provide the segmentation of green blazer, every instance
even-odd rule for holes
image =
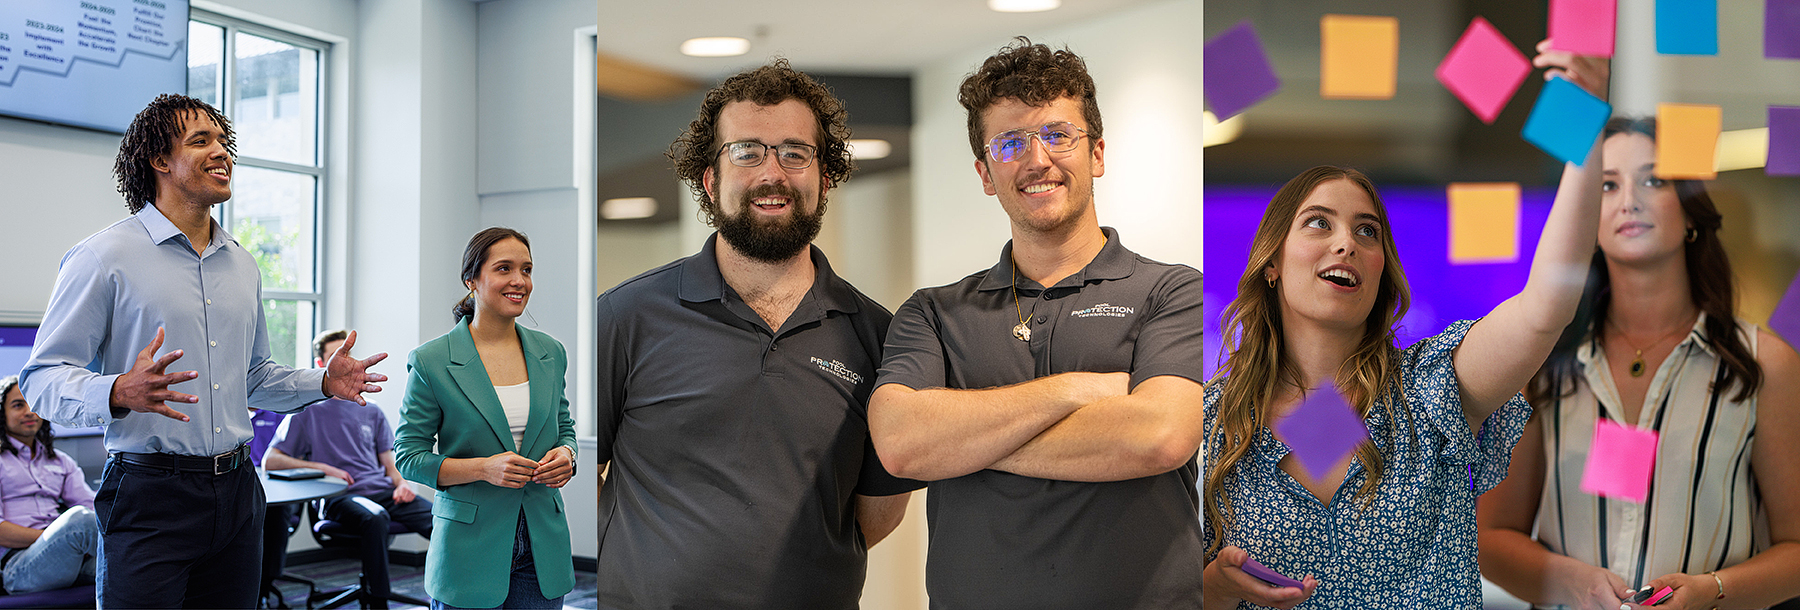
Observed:
[[[481,458],[509,451],[537,461],[557,445],[578,449],[565,391],[566,351],[560,343],[541,332],[517,326],[530,383],[530,408],[521,446],[516,448],[501,405],[476,349],[466,319],[448,333],[422,345],[408,356],[408,384],[393,448],[398,469],[404,478],[436,488],[433,510],[434,529],[426,562],[425,587],[429,595],[450,605],[473,608],[498,607],[507,597],[518,518],[523,511],[542,594],[547,598],[556,598],[572,590],[574,579],[569,531],[561,491],[532,482],[520,490],[496,486],[484,481],[448,486],[439,484],[440,466],[446,458]]]

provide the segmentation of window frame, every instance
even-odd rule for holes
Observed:
[[[236,111],[237,79],[236,34],[241,32],[315,52],[314,127],[313,166],[240,155],[234,161],[235,165],[309,176],[314,180],[312,211],[311,260],[304,262],[311,268],[312,290],[262,290],[262,300],[307,302],[311,304],[312,328],[317,331],[327,317],[327,268],[325,264],[328,196],[331,177],[330,143],[328,135],[331,118],[329,102],[332,98],[330,70],[333,47],[332,43],[273,27],[197,8],[190,8],[189,20],[220,28],[223,32],[221,67],[218,73],[220,110],[230,118]],[[215,219],[228,230],[236,220],[234,203],[229,201],[215,208]],[[297,337],[296,351],[310,354],[311,337]],[[298,358],[296,366],[304,368],[310,365],[311,357]]]

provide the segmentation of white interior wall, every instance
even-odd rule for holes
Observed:
[[[1201,0],[1170,0],[1123,11],[1081,25],[1027,33],[1033,41],[1070,49],[1084,58],[1096,83],[1104,124],[1106,175],[1095,180],[1095,197],[1100,224],[1117,228],[1124,245],[1152,259],[1201,266],[1201,154],[1198,142],[1202,109],[1200,72],[1203,41],[1196,35],[1202,20]],[[965,112],[956,101],[956,90],[964,76],[1007,41],[995,40],[992,44],[958,53],[915,74],[913,255],[915,280],[919,286],[942,285],[992,265],[1002,244],[1010,238],[1007,219],[996,200],[982,192],[967,138]]]

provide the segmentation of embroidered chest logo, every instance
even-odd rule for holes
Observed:
[[[836,360],[827,360],[816,357],[809,357],[810,362],[816,365],[822,370],[849,382],[854,385],[860,384],[863,379],[862,375],[852,370],[847,366]]]
[[[1135,314],[1135,308],[1127,306],[1114,306],[1108,303],[1102,303],[1083,309],[1072,311],[1070,315],[1077,318],[1107,317],[1122,318]]]

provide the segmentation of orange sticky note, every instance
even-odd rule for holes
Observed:
[[[1398,51],[1398,21],[1393,17],[1338,15],[1327,14],[1321,20],[1321,96],[1327,99],[1390,99],[1395,95]]]
[[[1449,257],[1452,264],[1506,263],[1517,260],[1520,201],[1520,186],[1516,183],[1451,183],[1448,188],[1450,239]]]
[[[1716,177],[1716,152],[1722,126],[1722,109],[1716,105],[1662,103],[1658,105],[1657,120],[1657,146],[1655,176],[1666,179],[1712,179]]]

